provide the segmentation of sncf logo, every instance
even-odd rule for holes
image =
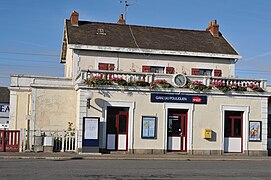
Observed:
[[[202,102],[202,98],[198,97],[192,97],[192,102],[201,103]]]

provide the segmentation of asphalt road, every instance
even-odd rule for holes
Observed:
[[[196,180],[200,179],[217,180],[240,180],[246,180],[250,179],[261,180],[265,179],[270,180],[271,178],[271,161],[253,161],[249,160],[235,161],[175,161],[129,160],[84,160],[80,159],[62,161],[39,159],[0,159],[0,179],[2,180],[9,179],[7,180],[14,179],[26,180],[33,179],[44,179],[48,180],[55,179],[101,179],[105,180],[112,179],[170,179],[177,179]]]

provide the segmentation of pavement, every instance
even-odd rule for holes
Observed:
[[[187,155],[170,153],[157,155],[151,154],[143,154],[145,155],[137,154],[111,154],[89,153],[80,153],[80,154],[72,152],[57,152],[53,153],[39,152],[21,152],[23,153],[15,152],[0,152],[0,159],[36,159],[59,160],[78,160],[82,159],[87,160],[156,160],[179,161],[270,161],[271,164],[271,156],[259,156],[233,155],[223,155],[219,156],[207,155]]]

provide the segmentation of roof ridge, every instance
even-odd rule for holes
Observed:
[[[120,24],[109,22],[103,22],[91,21],[87,21],[81,20],[77,22],[81,23],[80,22],[90,23],[105,24],[113,25],[118,26],[126,26],[146,28],[161,29],[168,29],[175,30],[190,31],[201,32],[205,32],[209,33],[209,31],[204,30],[200,30],[186,29],[178,28],[170,27],[166,27],[150,26],[139,25],[125,24]],[[66,19],[66,21],[71,21],[68,19]]]

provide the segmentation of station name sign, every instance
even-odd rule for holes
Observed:
[[[186,103],[203,104],[207,104],[207,96],[188,95],[174,94],[158,94],[155,93],[151,94],[151,102],[158,102],[163,103],[163,102],[180,103]]]

